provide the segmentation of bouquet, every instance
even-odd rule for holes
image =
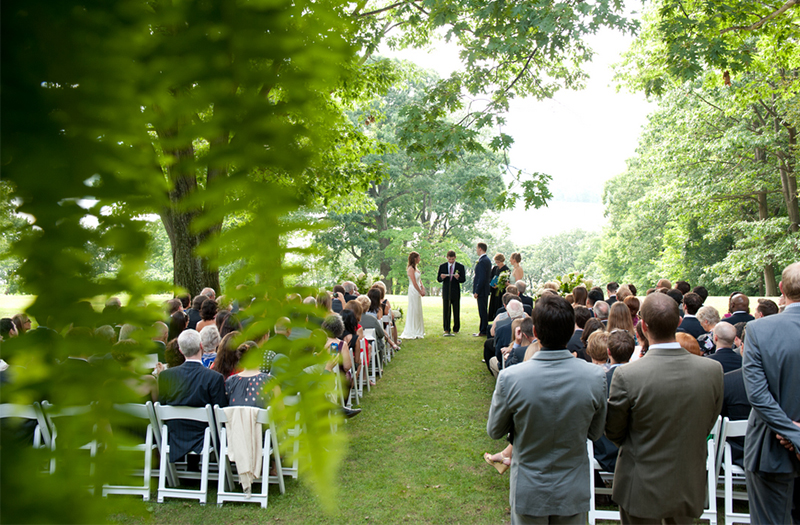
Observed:
[[[501,296],[504,292],[509,283],[510,271],[502,271],[496,278],[497,280],[495,294]]]

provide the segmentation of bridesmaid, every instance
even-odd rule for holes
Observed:
[[[488,318],[491,323],[494,319],[497,311],[502,304],[502,296],[505,290],[500,290],[497,285],[491,288],[489,307],[488,310]],[[494,258],[495,265],[491,271],[491,279],[494,280],[494,277],[505,271],[507,272],[510,270],[505,263],[505,256],[501,253],[497,253]]]
[[[516,252],[511,254],[510,259],[511,264],[513,269],[511,273],[511,277],[509,281],[510,284],[514,284],[518,281],[523,279],[524,273],[523,269],[521,266],[521,254]]]

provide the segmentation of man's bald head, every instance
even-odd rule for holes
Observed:
[[[717,348],[732,348],[736,335],[736,328],[731,324],[726,322],[724,323],[719,323],[714,329],[714,335],[716,339],[716,344]]]
[[[731,297],[729,304],[730,311],[731,313],[740,311],[749,312],[749,299],[746,295],[742,294],[736,294]]]
[[[651,342],[672,341],[674,340],[675,333],[681,321],[678,308],[678,304],[670,297],[664,294],[656,293],[647,296],[644,301],[640,309],[640,316],[645,325],[646,334]]]

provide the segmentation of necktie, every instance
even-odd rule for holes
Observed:
[[[449,276],[452,280],[453,276],[453,265],[451,264],[449,264]]]

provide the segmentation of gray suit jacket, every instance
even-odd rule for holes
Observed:
[[[746,470],[774,473],[793,473],[800,476],[800,464],[795,455],[784,448],[775,437],[776,433],[792,441],[796,450],[800,450],[800,429],[791,421],[800,421],[800,306],[788,307],[783,313],[748,322],[743,360],[743,375],[748,398],[752,407],[745,442],[744,466]]]
[[[497,439],[504,437],[513,427],[515,432],[510,485],[510,502],[516,513],[533,516],[572,515],[589,510],[589,481],[590,467],[587,454],[586,439],[596,440],[602,435],[606,410],[606,383],[603,368],[574,358],[568,350],[540,350],[530,360],[505,369],[499,374],[490,409],[487,430],[490,437]]]
[[[723,397],[723,370],[718,362],[693,355],[680,348],[650,348],[645,357],[615,369],[611,384],[605,435],[620,447],[614,476],[613,499],[631,515],[656,519],[683,516],[699,517],[702,513],[705,501],[707,437],[719,415]]]

